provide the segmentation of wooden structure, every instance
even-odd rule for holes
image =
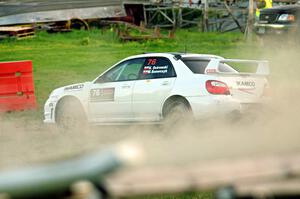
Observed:
[[[21,39],[30,38],[35,36],[35,31],[33,27],[23,26],[3,26],[1,27],[0,28],[0,39],[3,38],[11,37],[15,37],[17,39]]]
[[[168,27],[175,27],[176,25],[176,20],[175,7],[171,5],[161,5],[157,4],[159,5],[149,5],[145,7],[144,6],[145,14],[145,24],[149,26]],[[171,14],[167,13],[170,12]],[[156,18],[156,22],[155,20]]]
[[[169,31],[168,35],[164,34],[161,34],[160,29],[158,26],[153,29],[146,28],[143,24],[142,22],[140,26],[138,26],[134,24],[122,21],[110,21],[102,20],[101,22],[101,26],[113,26],[116,33],[118,37],[121,41],[140,41],[151,40],[167,38],[171,39],[174,38],[174,31]]]
[[[153,27],[157,26],[160,27],[175,28],[179,27],[179,28],[198,25],[200,29],[204,31],[219,31],[224,32],[236,29],[243,29],[246,23],[247,17],[247,4],[245,7],[245,0],[242,1],[242,5],[236,3],[232,3],[226,7],[223,1],[213,0],[203,0],[205,1],[194,0],[190,1],[186,0],[180,0],[140,1],[128,0],[124,2],[125,6],[132,4],[139,4],[143,5],[143,14],[142,18],[144,19],[144,24],[148,27]],[[214,16],[209,16],[209,12],[215,12]],[[230,7],[230,12],[228,11],[228,7]]]
[[[225,32],[234,30],[238,30],[242,32],[247,32],[251,31],[251,26],[247,27],[247,24],[254,22],[254,17],[251,13],[255,7],[255,2],[247,0],[201,0],[203,1],[195,0],[125,0],[124,2],[126,10],[127,11],[126,5],[141,5],[142,11],[140,14],[139,19],[148,27],[153,27],[157,26],[160,27],[175,28],[179,27],[179,28],[197,25],[202,31],[212,31]],[[296,0],[274,0],[272,4],[292,4],[296,2]],[[248,15],[252,16],[248,21]]]

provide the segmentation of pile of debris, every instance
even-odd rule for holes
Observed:
[[[170,30],[167,35],[161,33],[160,28],[158,27],[153,28],[155,29],[146,29],[143,23],[139,26],[129,23],[121,21],[101,21],[102,25],[108,25],[113,26],[114,30],[115,30],[118,37],[121,41],[142,41],[146,40],[163,39],[167,38],[171,39],[175,37],[175,29]]]

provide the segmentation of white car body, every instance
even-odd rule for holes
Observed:
[[[236,111],[241,112],[246,105],[263,103],[264,97],[264,91],[268,84],[266,77],[269,73],[268,65],[267,61],[242,60],[228,60],[218,56],[202,54],[186,54],[164,53],[148,53],[129,57],[119,62],[104,72],[93,81],[66,86],[54,90],[50,95],[44,106],[45,123],[55,123],[57,108],[60,101],[66,97],[76,98],[81,104],[86,116],[88,122],[96,124],[110,124],[140,122],[144,123],[161,122],[164,117],[163,112],[164,106],[168,99],[179,97],[185,99],[188,103],[195,119],[207,118],[212,116],[229,114]],[[175,72],[175,76],[164,78],[147,79],[131,79],[124,81],[102,82],[98,79],[111,77],[107,73],[115,67],[133,62],[132,60],[140,60],[142,63],[142,59],[146,60],[142,68],[143,74],[137,77],[133,74],[127,74],[137,78],[152,72],[153,78],[157,72],[164,72],[165,66],[155,66],[156,63],[151,63],[151,59],[169,61],[168,65],[171,64]],[[225,62],[254,63],[258,65],[257,69],[255,73],[240,73],[233,69],[229,72],[222,72],[218,69],[220,64]],[[205,85],[208,80],[212,80],[221,81],[227,84],[231,95],[213,94],[209,93]],[[207,60],[208,63],[203,74],[194,74],[184,62],[183,59]],[[146,65],[146,61],[150,62],[150,66]],[[109,72],[113,74],[117,74],[117,72]],[[119,75],[125,71],[121,71]]]

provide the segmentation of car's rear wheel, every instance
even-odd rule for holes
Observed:
[[[193,119],[191,110],[188,104],[185,100],[181,99],[177,99],[168,103],[165,108],[164,115],[164,126],[168,128],[179,127],[183,125],[192,121]]]
[[[75,130],[82,130],[82,128],[86,127],[87,122],[85,114],[81,104],[77,99],[71,98],[65,98],[67,99],[62,99],[59,103],[56,112],[56,122],[58,126],[64,129]]]

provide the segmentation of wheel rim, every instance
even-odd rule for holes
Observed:
[[[167,112],[165,121],[167,124],[168,125],[177,125],[182,124],[186,122],[191,118],[190,115],[190,111],[188,107],[182,102],[175,102],[177,103],[173,103],[172,106],[168,112]]]
[[[58,110],[57,122],[60,127],[67,129],[78,129],[84,126],[85,122],[85,118],[84,113],[81,107],[78,102],[74,101],[66,101],[61,104]]]

